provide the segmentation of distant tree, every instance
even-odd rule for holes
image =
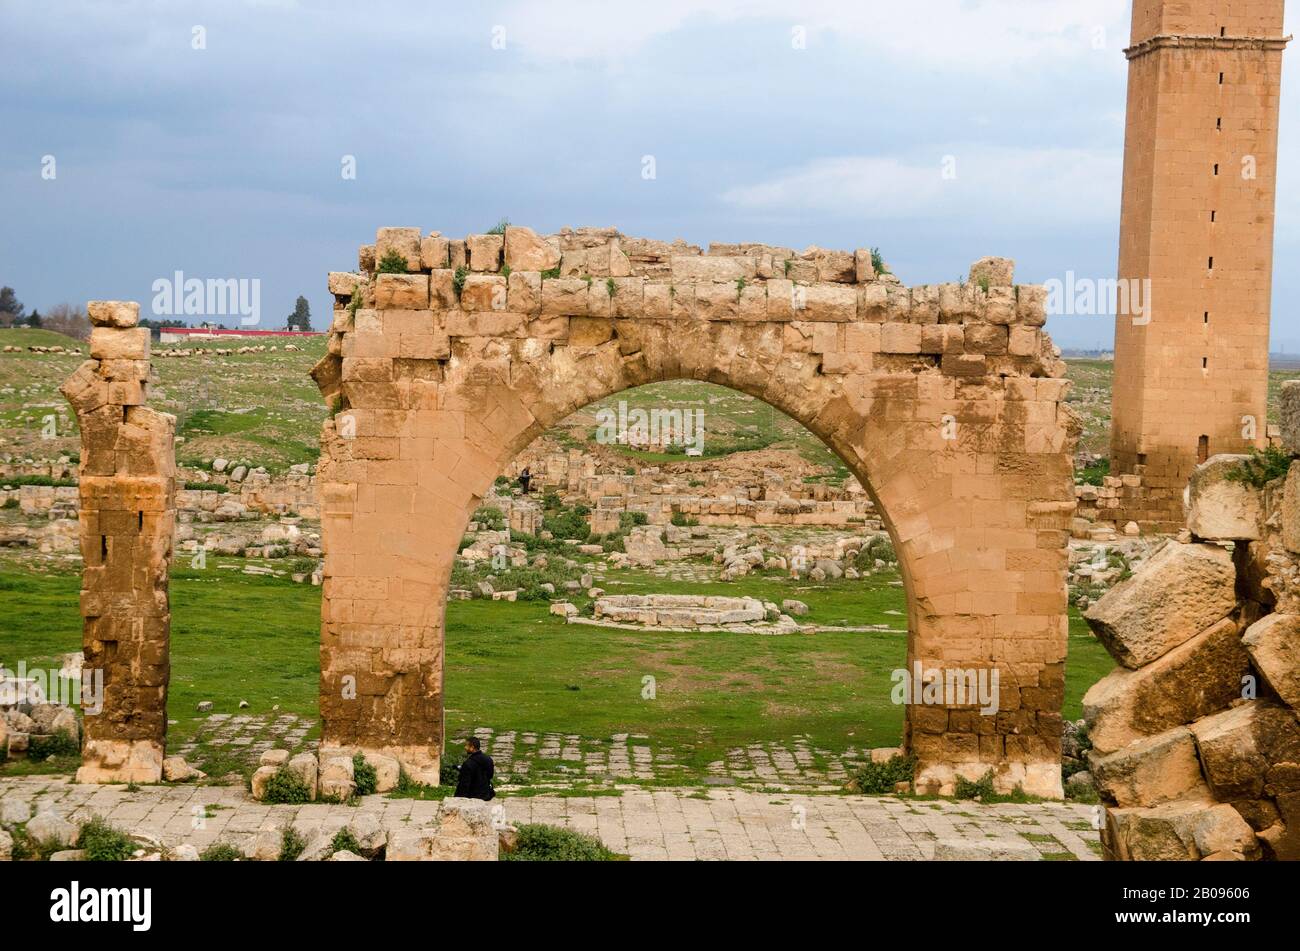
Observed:
[[[90,335],[91,326],[89,320],[81,308],[66,304],[59,304],[52,308],[49,313],[42,318],[42,324],[45,329],[57,332],[79,340],[87,340]]]
[[[14,290],[10,287],[5,286],[0,289],[0,326],[13,326],[18,323],[24,312],[24,305],[17,300]]]
[[[294,312],[287,319],[286,328],[290,330],[311,331],[311,318],[309,304],[305,297],[300,295],[297,299]]]
[[[35,328],[39,328],[42,327],[42,318],[37,309],[33,309],[31,313],[28,316],[26,321],[28,326]]]

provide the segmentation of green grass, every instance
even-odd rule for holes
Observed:
[[[574,734],[602,743],[615,733],[646,734],[652,751],[672,757],[684,779],[702,778],[706,766],[736,746],[806,735],[811,745],[833,751],[899,744],[904,710],[890,702],[891,671],[905,665],[906,635],[889,631],[776,636],[630,631],[567,624],[548,614],[546,602],[492,602],[476,600],[448,604],[446,696],[449,743],[474,727]],[[172,583],[172,674],[169,743],[173,749],[192,736],[203,720],[194,710],[200,700],[212,700],[215,712],[268,715],[277,704],[281,711],[315,717],[318,696],[319,588],[223,570],[215,558],[204,571],[176,569]],[[41,574],[0,571],[0,612],[6,619],[3,661],[57,668],[59,655],[80,645],[76,574]],[[809,620],[828,625],[886,624],[899,631],[905,627],[903,592],[888,574],[857,582],[841,581],[815,587],[780,576],[752,576],[727,585],[727,593],[776,600],[794,596],[810,605]],[[1081,696],[1114,665],[1079,617],[1072,614],[1064,716],[1079,718]],[[718,584],[669,581],[641,571],[609,572],[605,586],[612,592],[718,593]],[[196,764],[213,776],[243,769],[236,750],[226,749],[219,757],[202,747]],[[5,772],[66,770],[76,761],[37,764],[17,760],[4,767]],[[655,700],[641,698],[646,677],[654,677]],[[568,764],[537,761],[541,774]]]

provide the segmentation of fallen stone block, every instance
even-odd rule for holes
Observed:
[[[1242,639],[1252,664],[1272,690],[1293,709],[1300,710],[1300,615],[1273,613],[1250,625]]]
[[[1193,470],[1188,486],[1189,512],[1187,526],[1194,536],[1208,540],[1256,540],[1260,539],[1263,514],[1261,493],[1247,482],[1232,480],[1232,475],[1249,456],[1222,454],[1211,457]]]
[[[1171,542],[1143,564],[1136,574],[1112,588],[1087,610],[1084,618],[1103,645],[1124,667],[1137,668],[1154,661],[1228,615],[1236,607],[1235,570],[1230,552],[1218,546]]]
[[[1256,800],[1264,794],[1267,777],[1274,764],[1300,763],[1300,724],[1291,712],[1262,700],[1245,702],[1227,711],[1200,719],[1191,725],[1205,776],[1215,797],[1221,800]]]
[[[1208,792],[1203,780],[1195,742],[1191,730],[1180,726],[1160,734],[1139,740],[1107,755],[1094,755],[1089,758],[1090,771],[1099,792],[1120,807],[1149,806],[1184,798],[1204,798]]]
[[[1171,802],[1147,808],[1112,808],[1106,810],[1106,840],[1116,859],[1130,861],[1177,861],[1198,860],[1218,852],[1233,852],[1248,858],[1257,857],[1259,849],[1253,830],[1230,805],[1215,803],[1211,800],[1200,798]]]
[[[1249,660],[1233,620],[1227,618],[1140,670],[1117,669],[1090,688],[1083,698],[1084,715],[1095,751],[1102,755],[1115,751],[1143,737],[1157,734],[1227,708],[1242,695],[1243,679],[1249,672]]]

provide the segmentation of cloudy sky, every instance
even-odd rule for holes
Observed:
[[[356,251],[382,225],[416,226],[457,236],[488,229],[502,217],[548,232],[566,225],[614,225],[629,234],[697,242],[751,240],[791,246],[878,247],[906,284],[954,280],[985,253],[1014,257],[1021,282],[1115,275],[1129,10],[1128,0],[805,0],[717,0],[346,3],[329,0],[228,0],[206,3],[0,0],[0,53],[6,66],[0,109],[0,277],[29,308],[97,298],[153,299],[152,282],[180,270],[187,277],[261,279],[262,326],[281,327],[298,294],[307,295],[318,327],[330,313],[324,273],[356,267]],[[1273,316],[1274,349],[1300,352],[1300,270],[1287,265],[1300,252],[1300,65],[1285,70]],[[1104,317],[1054,318],[1049,328],[1062,346],[1110,346],[1112,321]],[[342,175],[348,156],[355,158],[355,179]]]

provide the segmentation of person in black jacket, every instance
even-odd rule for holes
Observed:
[[[489,801],[495,797],[491,782],[494,773],[494,764],[492,759],[481,751],[479,738],[471,736],[465,740],[466,758],[459,768],[459,775],[455,796],[459,798],[472,798]]]

